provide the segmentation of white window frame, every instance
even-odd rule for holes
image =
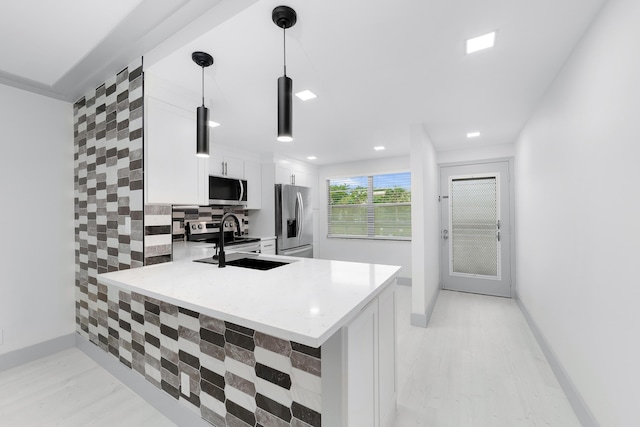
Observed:
[[[402,170],[398,171],[369,173],[356,174],[338,177],[326,178],[327,198],[326,202],[327,206],[327,238],[348,239],[378,240],[401,241],[412,241],[412,236],[376,236],[374,225],[374,206],[411,206],[411,202],[400,203],[378,204],[373,204],[373,181],[376,176],[399,174],[408,174],[411,192],[412,191],[411,172],[407,170]],[[356,205],[352,204],[346,205],[331,205],[331,192],[330,188],[332,180],[346,180],[356,177],[367,177],[368,194],[366,207],[368,212],[367,219],[367,235],[356,235],[330,234],[331,226],[331,207],[349,207],[366,206],[364,205]],[[411,219],[408,225],[411,228]]]

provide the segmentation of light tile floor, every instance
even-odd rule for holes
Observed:
[[[411,287],[398,286],[398,390],[398,411],[395,427],[423,426],[436,427],[496,427],[535,426],[580,427],[579,422],[515,301],[510,299],[447,291],[441,291],[428,328],[409,326]]]
[[[150,405],[78,349],[72,348],[18,367],[0,372],[0,427],[47,427],[51,426],[70,427],[165,427],[176,426]]]
[[[398,286],[398,410],[395,427],[495,427],[538,426],[580,427],[576,417],[514,300],[445,291],[441,292],[428,328],[413,327],[409,325],[411,288],[407,286]],[[121,427],[166,426],[175,425],[76,348],[65,351],[7,371],[0,372],[0,426],[5,427],[57,426],[72,427],[117,426]]]

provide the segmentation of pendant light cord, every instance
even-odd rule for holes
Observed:
[[[284,72],[284,76],[286,76],[286,27],[287,26],[283,25],[283,52],[284,52],[283,56]]]
[[[205,103],[204,102],[205,95],[204,97],[204,66],[202,66],[202,105],[204,108]]]

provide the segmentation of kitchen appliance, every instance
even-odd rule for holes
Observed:
[[[247,181],[242,179],[238,179],[216,176],[209,176],[209,203],[213,205],[247,205]]]
[[[313,258],[313,228],[312,213],[311,192],[310,188],[292,185],[280,184],[275,184],[275,197],[276,221],[275,228],[277,239],[277,254],[300,257]]]
[[[220,227],[220,223],[212,221],[190,221],[186,227],[188,241],[196,242],[215,243],[217,245],[219,239]],[[226,248],[236,251],[251,252],[260,252],[260,239],[241,236],[235,236],[233,226],[229,223],[225,223],[224,228],[224,244]]]

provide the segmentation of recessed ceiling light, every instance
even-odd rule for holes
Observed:
[[[220,123],[215,122],[213,121],[209,121],[208,123],[210,127],[216,127],[220,126]]]
[[[385,147],[383,146],[376,146],[375,145],[374,150],[378,151],[385,150]]]
[[[309,90],[305,90],[295,94],[298,98],[304,101],[312,99],[317,97],[318,96]]]
[[[308,156],[307,159],[310,160],[315,160],[318,158],[315,156]]]
[[[480,136],[480,132],[470,132],[468,133],[467,134],[467,138],[473,138],[478,137]]]
[[[485,49],[493,47],[495,43],[496,32],[494,30],[493,32],[486,34],[473,38],[466,40],[466,53],[468,54]]]

